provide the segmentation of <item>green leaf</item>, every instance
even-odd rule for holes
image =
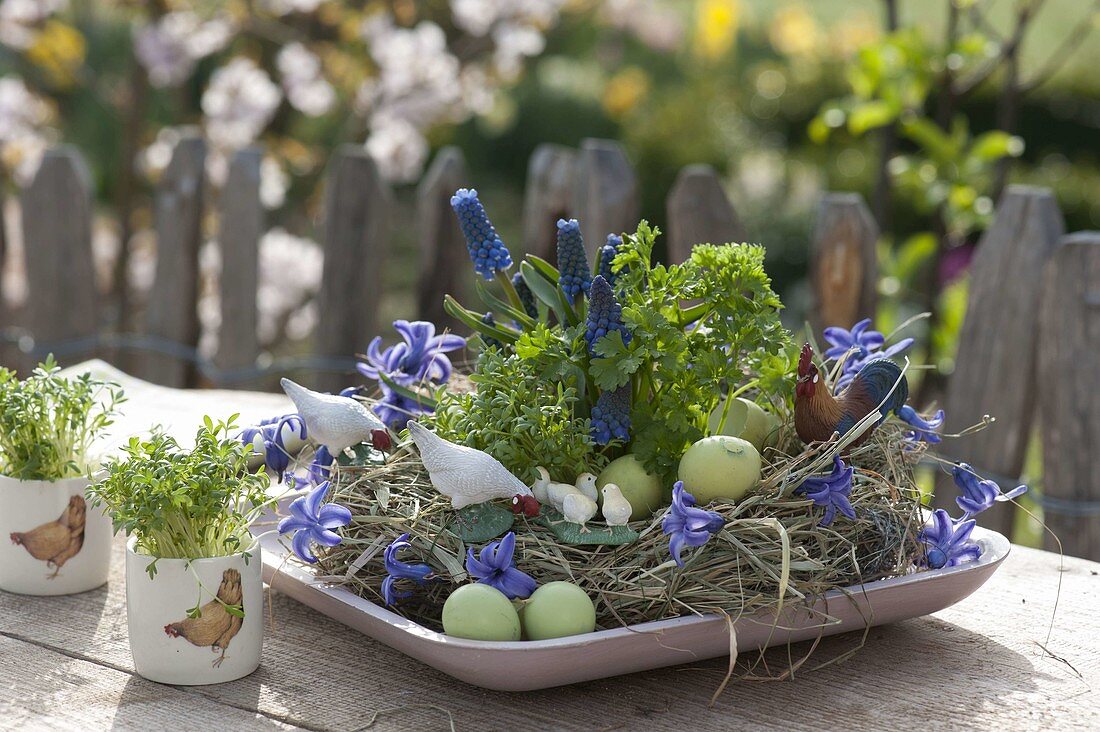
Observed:
[[[568,303],[556,282],[552,282],[539,272],[530,262],[524,261],[521,265],[521,275],[536,298],[551,308],[559,322],[574,325],[578,322],[578,318],[572,306]]]
[[[982,162],[994,162],[1006,156],[1017,157],[1024,151],[1024,144],[1021,138],[1010,135],[1002,131],[991,131],[978,136],[971,145],[969,155],[973,158]]]
[[[241,619],[245,619],[245,613],[242,606],[238,604],[231,605],[223,603],[223,608],[228,614]]]
[[[444,308],[446,312],[463,323],[474,331],[486,336],[511,344],[515,343],[519,336],[519,332],[497,324],[489,324],[482,322],[481,315],[462,307],[449,293],[444,300]]]
[[[534,328],[537,322],[525,313],[516,309],[506,302],[497,297],[485,286],[480,278],[475,280],[475,287],[480,298],[485,305],[491,310],[505,315],[522,325],[526,329]]]
[[[487,502],[465,507],[456,512],[455,520],[448,525],[447,530],[468,544],[479,544],[500,537],[510,530],[514,522],[515,516],[511,510],[493,502]]]
[[[536,270],[552,283],[557,285],[560,277],[559,271],[549,262],[533,254],[527,254],[526,260],[532,264]]]
[[[847,119],[849,132],[854,135],[859,136],[870,130],[887,125],[896,119],[899,112],[898,108],[882,100],[875,100],[862,103],[855,106],[849,113]]]
[[[379,371],[379,379],[391,389],[401,396],[414,402],[430,411],[434,411],[437,404],[437,400],[418,391],[399,384],[388,375]]]

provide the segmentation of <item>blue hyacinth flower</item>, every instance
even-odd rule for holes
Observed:
[[[534,319],[538,319],[538,311],[535,297],[523,278],[522,274],[517,272],[512,277],[512,284],[523,306],[525,313],[530,317]]]
[[[496,272],[508,269],[513,265],[509,251],[495,230],[478,198],[477,191],[473,189],[459,189],[451,199],[450,203],[457,217],[460,228],[466,240],[468,251],[477,273],[487,280],[492,280]]]
[[[480,583],[489,585],[500,591],[510,599],[529,597],[537,587],[536,580],[513,566],[513,558],[515,547],[515,532],[509,532],[498,541],[491,542],[481,549],[476,558],[472,548],[468,549],[465,566],[468,573]]]
[[[623,323],[621,306],[616,299],[609,281],[601,275],[597,275],[593,280],[590,288],[589,305],[587,310],[585,338],[590,356],[596,357],[595,345],[600,339],[615,331],[620,332],[624,344],[628,344],[632,336]]]
[[[559,284],[568,302],[573,305],[578,295],[582,296],[588,293],[592,282],[592,278],[578,221],[574,219],[559,219],[557,223],[557,252],[559,276]]]
[[[953,480],[962,493],[956,500],[957,505],[965,512],[963,519],[968,519],[990,508],[997,502],[1006,502],[1012,500],[1025,493],[1028,489],[1026,485],[1021,485],[1004,494],[995,481],[982,479],[976,474],[971,466],[965,463],[960,463],[953,468]]]
[[[631,388],[628,384],[614,390],[601,392],[591,412],[590,425],[590,434],[593,441],[600,445],[606,445],[613,439],[629,442],[631,423]]]
[[[858,322],[849,330],[839,327],[828,327],[824,329],[824,337],[831,347],[824,352],[825,358],[837,360],[846,357],[834,389],[835,393],[840,393],[848,386],[862,367],[872,360],[883,358],[891,358],[904,352],[914,343],[914,338],[905,338],[882,350],[886,339],[881,332],[869,329],[873,322],[868,318]]]
[[[896,413],[898,417],[914,428],[914,429],[906,433],[905,439],[912,443],[924,441],[933,444],[941,442],[942,438],[938,433],[944,422],[945,415],[942,409],[926,419],[916,412],[914,408],[908,405],[904,405]]]
[[[598,274],[603,276],[614,288],[617,278],[616,274],[612,272],[612,263],[619,250],[622,245],[622,238],[614,234],[609,234],[606,242],[600,249],[598,253]]]
[[[811,499],[815,505],[825,508],[825,513],[818,525],[829,526],[835,518],[838,511],[850,519],[856,519],[856,513],[849,499],[854,472],[854,468],[845,465],[839,456],[834,456],[834,469],[828,476],[813,476],[805,479],[799,487],[794,491],[796,495],[804,495]]]
[[[918,540],[926,545],[924,564],[933,569],[954,566],[977,559],[982,555],[981,547],[969,538],[976,523],[974,519],[953,520],[944,509],[937,509],[933,512],[932,523],[918,532]]]
[[[332,530],[346,526],[352,521],[352,513],[345,507],[334,503],[324,504],[324,499],[331,485],[326,481],[306,495],[295,499],[290,506],[291,515],[281,520],[278,526],[279,534],[293,533],[292,546],[294,553],[302,560],[313,564],[318,560],[311,550],[312,544],[316,543],[328,547],[337,546],[341,541],[341,537]]]
[[[385,603],[389,606],[395,605],[398,600],[411,596],[411,592],[397,590],[395,586],[398,580],[411,580],[421,585],[431,578],[432,570],[430,566],[424,563],[412,564],[401,562],[398,558],[398,553],[411,547],[408,533],[404,533],[391,543],[384,552],[384,567],[388,575],[382,582],[382,592]]]
[[[712,535],[721,530],[725,524],[723,517],[716,512],[697,508],[694,496],[685,490],[683,482],[678,480],[673,487],[672,503],[662,521],[662,531],[669,536],[669,551],[676,564],[683,568],[684,563],[681,557],[681,551],[684,546],[697,547],[706,543]]]

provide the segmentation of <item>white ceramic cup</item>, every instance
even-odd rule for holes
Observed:
[[[151,579],[146,570],[153,557],[135,552],[136,537],[127,543],[126,582],[129,639],[136,670],[142,677],[156,682],[179,685],[198,685],[226,682],[246,676],[256,670],[260,661],[263,633],[263,591],[260,548],[256,544],[247,560],[244,554],[193,560],[162,559],[156,560],[156,574]],[[215,600],[215,595],[229,605],[242,605],[244,618],[237,619]],[[190,619],[187,613],[197,607],[203,611],[200,618]]]
[[[59,595],[83,592],[102,586],[108,581],[113,534],[111,521],[101,507],[93,509],[84,498],[84,491],[91,481],[86,476],[55,481],[23,481],[0,475],[0,590],[30,595]]]

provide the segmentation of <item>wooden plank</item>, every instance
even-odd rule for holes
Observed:
[[[1065,237],[1046,265],[1039,305],[1037,382],[1043,455],[1043,494],[1044,522],[1061,538],[1065,553],[1100,560],[1100,375],[1100,232],[1082,232]],[[1049,548],[1055,543],[1049,536],[1044,536]]]
[[[200,332],[197,309],[199,252],[202,240],[206,144],[200,136],[188,135],[178,142],[155,195],[155,225],[157,236],[157,259],[155,277],[146,314],[145,333],[169,347],[193,348],[197,346]],[[136,374],[155,382],[172,386],[182,386],[195,383],[194,363],[178,356],[155,352],[137,354],[134,362]]]
[[[215,363],[220,369],[227,370],[253,367],[259,352],[257,329],[257,305],[259,242],[264,232],[265,216],[260,197],[260,168],[264,152],[256,146],[236,152],[231,163],[226,184],[222,192],[219,240],[221,251],[220,299],[222,315]]]
[[[590,261],[594,258],[596,250],[605,243],[608,234],[634,233],[639,219],[639,194],[637,177],[620,143],[610,140],[588,138],[582,142],[575,169],[572,218],[578,218]]]
[[[850,327],[863,318],[874,317],[877,298],[877,281],[878,273],[876,247],[880,231],[862,197],[855,193],[826,193],[819,204],[811,240],[810,278],[814,301],[811,318],[816,334],[828,326]]]
[[[1041,655],[1034,642],[1045,642],[1059,576],[1057,555],[1017,547],[996,575],[973,597],[936,615],[871,630],[866,646],[849,661],[811,672],[807,669],[857,646],[858,634],[824,639],[796,683],[766,685],[732,682],[712,709],[706,704],[727,671],[725,658],[561,688],[518,694],[490,692],[467,686],[340,625],[279,593],[277,578],[272,592],[261,667],[253,677],[197,690],[204,698],[295,724],[323,729],[359,729],[380,712],[381,729],[446,729],[451,718],[458,729],[592,729],[594,720],[608,721],[607,727],[654,730],[728,730],[732,715],[748,729],[907,729],[917,723],[933,729],[941,718],[966,719],[969,729],[1029,729],[1041,718],[1045,728],[1097,728],[1100,710],[1089,690],[1100,684],[1100,618],[1093,610],[1100,601],[1099,563],[1066,558],[1059,614],[1048,648],[1073,663],[1081,679],[1062,664]],[[30,598],[0,593],[0,632],[125,671],[131,669],[126,627],[121,540],[117,546],[111,582],[105,589],[68,597]],[[22,699],[49,694],[49,675],[9,702],[18,710],[32,703]],[[787,648],[767,655],[773,673],[787,666]],[[805,643],[789,649],[795,659],[809,649]],[[959,679],[967,679],[967,694],[958,693]]]
[[[535,149],[528,164],[523,211],[523,244],[525,252],[537,255],[551,262],[556,262],[556,221],[563,218],[573,218],[573,190],[577,157],[576,150],[559,145],[543,143]]]
[[[451,294],[461,302],[465,283],[470,270],[469,257],[465,241],[450,204],[450,199],[456,190],[469,185],[468,174],[464,157],[460,149],[449,145],[437,154],[417,190],[417,225],[420,254],[417,300],[419,317],[442,327],[455,328],[460,324],[445,312],[443,305],[444,295]]]
[[[6,729],[71,730],[75,732],[97,729],[197,729],[285,730],[296,728],[256,712],[240,709],[209,698],[198,689],[167,686],[147,681],[131,673],[85,659],[79,651],[53,650],[0,634],[0,675],[6,682],[0,686],[0,714]]]
[[[43,359],[55,348],[51,344],[69,339],[95,336],[98,329],[98,299],[91,248],[91,180],[86,163],[78,151],[69,146],[46,152],[34,179],[22,195],[23,250],[28,284],[28,300],[24,310],[25,324],[35,340],[34,363]],[[77,360],[95,350],[90,346],[64,355],[65,360]]]
[[[967,312],[960,334],[955,370],[950,379],[945,404],[947,433],[955,433],[980,422],[985,414],[995,416],[996,422],[980,432],[942,443],[943,451],[974,466],[979,473],[1003,483],[1006,490],[1014,486],[1023,469],[1035,404],[1035,374],[1039,296],[1043,266],[1065,232],[1063,219],[1052,193],[1046,189],[1010,186],[999,203],[994,222],[981,238],[971,269]],[[1001,504],[980,515],[978,522],[1009,536],[1014,514],[1011,504]],[[947,485],[937,491],[941,505],[953,508],[957,490]]]
[[[390,189],[380,175],[374,162],[361,146],[345,145],[332,158],[327,175],[325,198],[324,243],[325,257],[319,301],[320,318],[316,334],[316,352],[321,355],[346,358],[365,351],[368,343],[377,333],[377,311],[381,298],[383,265],[389,249],[389,218],[392,206]],[[352,374],[324,373],[316,376],[315,385],[322,390],[339,391],[353,380]]]
[[[690,256],[691,248],[697,243],[708,243],[719,244],[744,241],[746,236],[744,228],[729,199],[716,172],[710,165],[689,165],[681,169],[668,196],[666,206],[668,221],[668,258],[670,263],[682,263]]]

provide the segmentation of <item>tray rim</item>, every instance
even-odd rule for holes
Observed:
[[[672,629],[725,620],[721,615],[713,613],[682,616],[599,630],[588,633],[549,640],[485,641],[457,638],[431,629],[402,616],[335,583],[321,581],[292,555],[277,535],[269,533],[260,537],[265,582],[274,587],[279,574],[285,575],[308,591],[323,595],[332,600],[351,607],[421,641],[448,648],[475,651],[507,651],[558,650],[592,645],[638,634],[659,634]],[[999,532],[976,526],[972,537],[983,549],[978,560],[952,567],[914,571],[898,576],[831,590],[808,601],[793,602],[783,609],[806,609],[835,600],[846,600],[855,595],[863,596],[870,602],[872,597],[887,590],[916,583],[924,583],[948,576],[957,577],[974,572],[991,574],[1011,553],[1011,542]],[[737,622],[771,623],[772,616],[751,615],[738,618]],[[984,583],[984,579],[970,591],[975,591]]]

